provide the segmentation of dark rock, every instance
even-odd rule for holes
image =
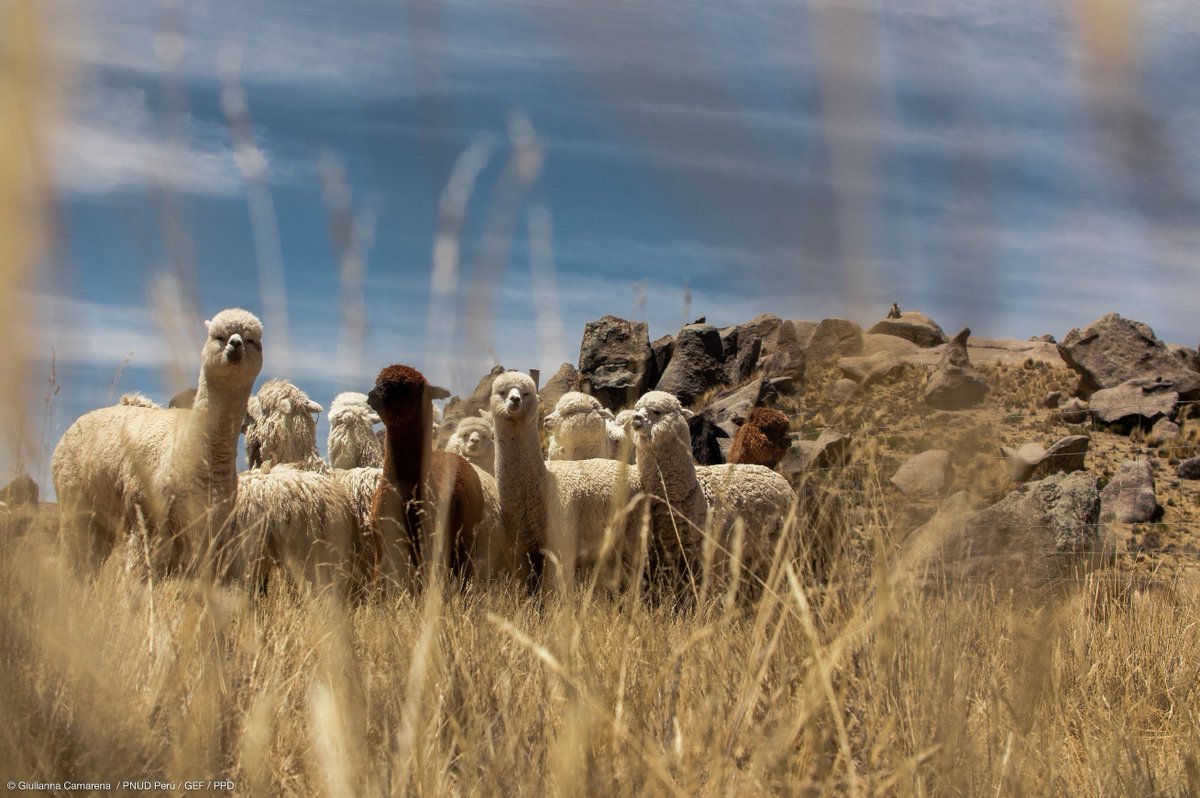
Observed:
[[[1056,390],[1048,393],[1043,397],[1042,406],[1049,409],[1057,409],[1060,405],[1062,401],[1062,392]]]
[[[1099,390],[1092,394],[1089,403],[1090,412],[1098,420],[1107,424],[1153,423],[1159,418],[1172,415],[1181,395],[1170,388],[1172,384],[1135,379],[1123,383],[1116,387]]]
[[[1041,334],[1043,335],[1029,337],[1031,342],[1041,342],[1053,344],[1057,343],[1055,336],[1051,334]]]
[[[961,410],[976,406],[982,402],[988,391],[987,382],[983,375],[971,365],[966,344],[971,331],[965,327],[947,347],[940,362],[926,384],[924,395],[925,402],[932,407],[943,410]]]
[[[631,406],[654,382],[654,356],[649,344],[648,325],[644,322],[633,322],[609,315],[586,324],[580,350],[578,370],[582,374],[581,389],[594,396],[609,409]]]
[[[935,496],[941,494],[952,480],[951,453],[944,450],[927,450],[910,458],[900,465],[889,481],[907,496]]]
[[[1132,380],[1165,383],[1168,390],[1176,391],[1185,399],[1200,398],[1200,374],[1190,369],[1159,340],[1148,325],[1110,313],[1083,329],[1072,329],[1057,347],[1065,362],[1080,375],[1081,383],[1086,390],[1110,389]]]
[[[1033,586],[1046,587],[1112,560],[1112,546],[1098,526],[1100,498],[1095,477],[1085,472],[1054,475],[1027,485],[984,510],[972,511],[964,493],[953,496],[934,519],[913,533],[903,547],[901,568],[911,571],[923,570],[925,562],[932,566],[935,582],[944,579],[1021,581]]]
[[[1101,493],[1101,520],[1122,523],[1142,523],[1155,520],[1161,512],[1156,499],[1154,479],[1151,463],[1147,460],[1124,461]]]
[[[1181,461],[1176,472],[1180,478],[1193,480],[1200,479],[1200,457],[1194,457]]]
[[[686,406],[710,389],[727,383],[722,336],[718,329],[710,325],[687,325],[676,336],[673,354],[665,372],[658,381],[657,389],[672,393]]]
[[[742,326],[728,327],[721,330],[722,352],[725,365],[725,382],[734,385],[739,385],[750,377],[758,363],[763,340],[747,325]]]
[[[647,390],[653,390],[661,376],[665,372],[674,351],[674,336],[665,335],[651,343],[651,347],[653,366],[653,379],[649,381]]]
[[[729,439],[730,435],[722,426],[714,421],[708,415],[701,413],[694,415],[688,419],[688,424],[693,460],[700,465],[718,465],[726,462],[726,457],[721,443],[722,439]]]
[[[900,319],[883,319],[867,331],[873,334],[881,334],[892,335],[908,340],[924,348],[936,346],[947,342],[947,337],[940,327],[931,319],[923,313],[912,311],[902,313]]]

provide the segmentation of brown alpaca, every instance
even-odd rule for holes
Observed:
[[[479,477],[469,463],[459,455],[432,449],[432,413],[430,400],[447,396],[446,390],[430,386],[420,372],[406,365],[392,365],[381,370],[367,400],[385,425],[384,460],[379,484],[372,505],[371,520],[378,552],[378,572],[386,580],[409,588],[428,578],[432,568],[447,568],[456,575],[468,577],[476,530],[484,514],[484,498]]]
[[[728,461],[733,464],[754,464],[775,468],[787,452],[791,444],[788,433],[790,423],[788,416],[780,411],[771,408],[757,407],[752,410],[749,417],[736,433],[731,446]]]

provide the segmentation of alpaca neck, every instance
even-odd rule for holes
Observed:
[[[237,443],[245,417],[251,386],[228,391],[214,391],[209,389],[202,373],[191,414],[189,427],[192,442],[197,445],[196,455],[203,457],[207,467],[200,471],[211,479],[211,488],[220,493],[232,493],[236,488],[237,460]]]
[[[675,500],[680,500],[701,489],[694,465],[689,451],[673,452],[674,456],[659,457],[646,446],[637,446],[637,466],[643,490],[647,493],[663,499],[670,497]]]
[[[385,428],[384,457],[382,479],[396,489],[405,500],[412,498],[420,499],[423,495],[423,487],[427,474],[431,448],[431,427],[427,419],[390,423]]]
[[[511,525],[510,519],[532,507],[544,508],[544,478],[545,466],[535,424],[525,424],[516,427],[500,422],[495,425],[495,460],[497,485],[507,525]]]

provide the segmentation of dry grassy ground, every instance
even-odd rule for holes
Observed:
[[[146,584],[127,576],[115,556],[94,579],[80,580],[63,561],[53,533],[54,509],[43,509],[28,532],[5,534],[0,552],[0,771],[5,780],[231,780],[236,794],[689,795],[1193,795],[1200,791],[1200,593],[1186,580],[1137,591],[1120,567],[1048,595],[1028,596],[1018,581],[941,591],[916,589],[887,563],[893,544],[882,490],[864,527],[845,530],[853,542],[826,590],[784,571],[754,610],[728,610],[720,603],[689,614],[598,591],[532,601],[516,589],[472,588],[349,608],[279,587],[258,600],[178,579]]]

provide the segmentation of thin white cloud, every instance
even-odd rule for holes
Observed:
[[[188,118],[179,121],[180,135],[169,135],[151,112],[145,92],[135,89],[115,89],[90,78],[80,81],[69,116],[47,127],[49,165],[59,191],[70,194],[96,195],[131,189],[157,189],[191,194],[232,195],[242,191],[242,181],[231,144],[211,126],[198,131]]]

